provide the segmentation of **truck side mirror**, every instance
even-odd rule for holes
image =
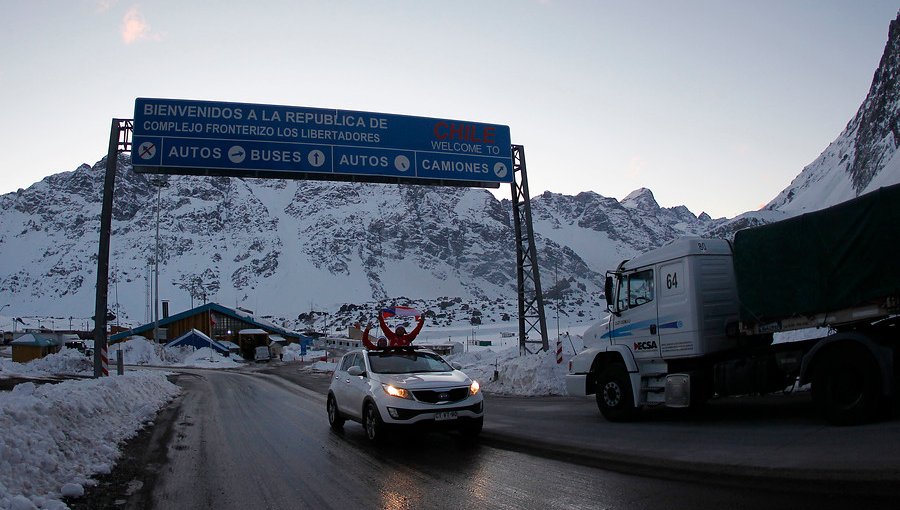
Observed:
[[[607,274],[605,281],[605,285],[604,289],[605,297],[607,304],[607,311],[614,313],[616,312],[613,308],[614,297],[613,294],[613,278]]]

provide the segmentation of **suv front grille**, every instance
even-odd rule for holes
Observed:
[[[457,402],[466,398],[469,393],[469,388],[466,387],[443,390],[415,390],[412,392],[416,400],[427,403],[450,403]]]

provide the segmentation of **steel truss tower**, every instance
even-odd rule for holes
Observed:
[[[519,342],[521,354],[533,354],[540,350],[547,351],[549,347],[543,296],[540,280],[536,245],[533,228],[524,151],[524,146],[512,145],[514,178],[511,184],[514,223],[515,227],[517,260],[517,278],[519,317]]]

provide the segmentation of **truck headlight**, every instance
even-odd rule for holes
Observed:
[[[470,386],[469,390],[469,394],[472,396],[476,395],[480,390],[480,386],[478,382],[473,380]]]
[[[384,391],[388,394],[395,397],[406,399],[411,399],[411,395],[409,391],[405,389],[396,387],[392,385],[386,384],[382,384]]]

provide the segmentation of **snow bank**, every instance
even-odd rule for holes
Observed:
[[[326,350],[307,350],[305,355],[300,355],[301,349],[300,344],[290,344],[284,347],[282,361],[288,362],[305,361],[318,360],[327,356]]]
[[[232,368],[242,366],[242,363],[233,358],[223,356],[213,349],[208,347],[204,347],[199,349],[190,351],[182,360],[172,363],[172,366],[197,367],[200,368]]]
[[[68,494],[78,492],[78,487],[95,483],[89,478],[97,473],[109,473],[120,454],[119,444],[132,437],[152,418],[164,404],[178,394],[179,388],[167,380],[161,372],[133,371],[125,375],[96,379],[73,380],[38,386],[31,382],[19,384],[10,392],[0,392],[0,508],[66,508],[58,499],[64,490]]]
[[[301,370],[313,372],[333,372],[336,367],[336,363],[332,362],[321,361],[317,361],[307,366],[302,368]]]
[[[293,343],[287,345],[283,348],[281,360],[287,362],[301,361],[306,357],[301,355],[301,345]]]
[[[112,346],[109,351],[110,362],[113,367],[117,358],[117,351],[122,350],[125,365],[171,366],[201,368],[232,368],[240,366],[243,359],[238,356],[225,356],[208,347],[197,349],[189,346],[169,347],[157,345],[143,337],[133,336],[127,340]]]
[[[0,359],[0,377],[43,377],[57,375],[93,375],[93,360],[76,349],[63,348],[60,352],[26,363],[17,363],[7,359]]]
[[[167,364],[166,350],[160,345],[155,344],[143,337],[137,336],[132,336],[127,340],[113,345],[109,347],[108,354],[111,366],[115,364],[118,356],[117,352],[122,350],[124,358],[124,363],[131,365],[149,365],[158,366]]]
[[[563,363],[557,364],[555,350],[520,356],[518,346],[495,350],[489,349],[448,356],[447,360],[462,365],[462,370],[470,377],[478,381],[483,391],[489,393],[524,396],[566,395],[565,376],[571,354],[564,356]]]

